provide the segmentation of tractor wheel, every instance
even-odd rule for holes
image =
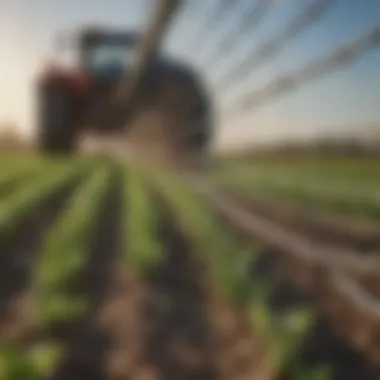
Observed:
[[[42,153],[51,154],[63,154],[72,152],[75,148],[76,133],[76,129],[74,121],[74,111],[72,98],[64,89],[58,88],[42,89],[39,100],[38,131],[38,148]]]

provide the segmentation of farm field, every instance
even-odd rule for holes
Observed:
[[[262,199],[283,201],[329,212],[333,211],[366,220],[380,220],[380,159],[364,157],[353,158],[329,157],[329,158],[307,156],[296,158],[291,157],[260,159],[245,163],[237,161],[224,164],[221,169],[212,174],[219,183],[254,199]]]
[[[107,158],[64,158],[52,160],[27,155],[23,157],[8,157],[0,175],[0,379],[170,379],[224,379],[313,380],[378,379],[380,358],[379,320],[356,309],[339,294],[321,283],[318,270],[272,252],[269,247],[243,234],[180,178],[172,173],[122,164]],[[228,164],[208,177],[237,193],[242,190],[247,194],[257,190],[294,200],[284,189],[287,175],[299,184],[305,180],[317,186],[310,171],[302,167],[279,167],[253,164]],[[329,177],[343,188],[350,183],[357,193],[364,194],[369,188],[375,194],[380,177],[375,168],[359,170],[355,165],[345,167],[340,178],[323,168],[315,175],[321,180]],[[317,278],[313,292],[308,292],[305,286],[289,281],[284,268],[292,275],[299,272]],[[369,215],[356,209],[347,213],[352,217]],[[343,210],[334,203],[325,203],[323,207]],[[317,198],[302,198],[303,202],[313,202]],[[370,204],[376,209],[376,200],[371,198]],[[346,199],[357,199],[349,192]],[[376,212],[369,219],[376,220]]]

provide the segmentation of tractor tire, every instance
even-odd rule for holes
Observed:
[[[65,154],[73,152],[76,146],[76,128],[74,120],[74,115],[73,100],[65,89],[57,87],[47,88],[41,90],[39,98],[38,121],[38,148],[41,153],[48,154]]]

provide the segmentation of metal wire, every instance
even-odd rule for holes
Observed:
[[[205,64],[215,66],[220,63],[222,58],[231,53],[231,50],[235,48],[238,44],[239,39],[245,35],[243,34],[251,34],[257,28],[264,17],[269,11],[272,6],[276,4],[276,0],[260,0],[256,3],[252,3],[248,10],[243,15],[241,19],[236,22],[232,30],[226,35],[222,39],[211,52],[205,62]]]
[[[258,106],[281,95],[289,92],[310,81],[314,80],[327,73],[352,62],[379,43],[379,25],[362,34],[362,35],[331,52],[326,56],[314,61],[291,73],[281,73],[272,81],[262,88],[245,93],[234,103],[229,111],[234,114],[254,109]],[[290,23],[285,26],[278,34],[248,52],[244,59],[222,76],[217,91],[226,92],[230,86],[240,82],[261,65],[273,58],[281,51],[296,37],[306,30],[336,4],[336,0],[310,0]],[[220,40],[209,52],[207,62],[215,73],[215,64],[231,51],[238,43],[240,38],[253,32],[260,22],[278,2],[274,0],[259,0],[252,4],[236,23],[231,31]],[[167,26],[182,2],[178,0],[161,0],[154,16],[154,20],[141,45],[136,66],[135,82],[139,83],[139,79],[143,74],[149,60],[163,36]],[[195,40],[198,45],[200,40],[204,43],[208,36],[230,9],[239,3],[235,0],[220,0],[212,7],[211,12],[205,21],[204,26],[197,31]],[[193,0],[187,2],[188,7],[195,11],[197,3]],[[135,87],[129,83],[130,88]],[[126,90],[124,85],[124,95]]]
[[[358,59],[368,51],[380,44],[380,25],[366,31],[361,35],[353,40],[336,49],[323,58],[316,60],[289,74],[280,74],[278,77],[263,88],[243,95],[233,106],[233,111],[239,112],[250,110],[262,104],[279,96],[287,93],[297,88],[301,85],[316,79],[338,68],[349,64]]]
[[[219,87],[225,89],[235,83],[243,79],[255,69],[270,59],[274,58],[279,52],[286,47],[289,42],[309,27],[323,15],[328,10],[329,10],[336,1],[334,0],[313,0],[310,4],[303,9],[294,19],[290,24],[286,25],[284,29],[279,32],[276,36],[264,42],[257,48],[250,51],[242,61],[221,78]]]
[[[204,24],[204,27],[199,29],[195,36],[194,40],[190,46],[195,47],[199,47],[199,41],[202,41],[202,44],[204,44],[206,39],[208,38],[214,28],[218,25],[220,21],[230,9],[232,7],[238,2],[235,0],[221,0],[217,3],[216,7],[211,10],[211,13]]]

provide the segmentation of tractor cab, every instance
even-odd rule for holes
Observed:
[[[133,65],[136,55],[136,51],[138,43],[138,37],[135,33],[127,31],[118,31],[94,29],[86,29],[79,37],[80,61],[81,69],[95,81],[108,82],[113,82],[121,80],[126,70]]]

